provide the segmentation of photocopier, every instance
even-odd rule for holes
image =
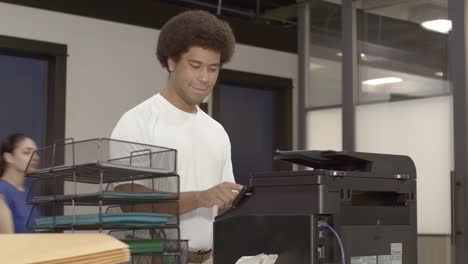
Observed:
[[[361,264],[417,264],[416,177],[416,169],[413,160],[407,156],[353,152],[309,151],[275,151],[274,159],[294,163],[309,168],[304,170],[256,173],[251,177],[250,185],[243,188],[229,210],[215,218],[213,255],[215,264],[233,264],[244,256],[255,256],[261,254],[278,254],[275,264],[305,264],[334,263]]]

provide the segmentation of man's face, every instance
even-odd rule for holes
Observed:
[[[191,47],[187,52],[181,55],[180,59],[176,61],[171,58],[168,61],[168,66],[175,91],[178,96],[188,105],[193,106],[203,102],[204,98],[209,95],[215,84],[220,70],[220,53],[216,51],[199,47]]]

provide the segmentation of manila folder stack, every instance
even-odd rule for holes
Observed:
[[[130,254],[128,245],[110,236],[103,234],[92,234],[16,234],[0,235],[0,263],[25,263],[58,264],[70,263],[79,264],[95,263],[99,264],[122,263],[130,260]]]

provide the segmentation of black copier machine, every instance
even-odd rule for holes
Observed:
[[[214,228],[214,264],[234,264],[241,256],[253,256],[261,254],[279,254],[276,264],[304,264],[335,263],[358,264],[417,264],[416,187],[416,170],[413,161],[407,156],[349,152],[319,151],[277,151],[274,158],[313,168],[313,170],[262,173],[252,176],[250,186],[243,189],[236,199],[233,207],[215,219]]]

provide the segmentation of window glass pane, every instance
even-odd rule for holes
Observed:
[[[357,151],[408,155],[414,160],[417,172],[418,234],[447,234],[451,233],[450,204],[450,172],[453,168],[453,121],[451,87],[447,79],[448,51],[448,28],[441,28],[447,20],[447,0],[428,1],[410,0],[401,1],[373,0],[363,0],[358,2],[357,27],[358,36],[359,64],[358,73],[359,77],[358,94],[356,110],[356,147]],[[428,21],[436,25],[427,26]]]
[[[412,0],[398,1],[389,1],[379,0],[373,1],[363,0],[358,2],[359,9],[357,13],[359,61],[359,79],[358,102],[362,103],[403,100],[446,95],[450,94],[450,86],[447,80],[448,33],[450,23],[448,19],[447,0],[427,1]]]
[[[333,1],[312,1],[311,6],[311,35],[310,56],[310,87],[306,91],[307,98],[306,105],[309,108],[336,106],[341,104],[341,69],[342,65],[341,60],[341,48],[342,44],[341,23],[341,0],[335,0]]]

